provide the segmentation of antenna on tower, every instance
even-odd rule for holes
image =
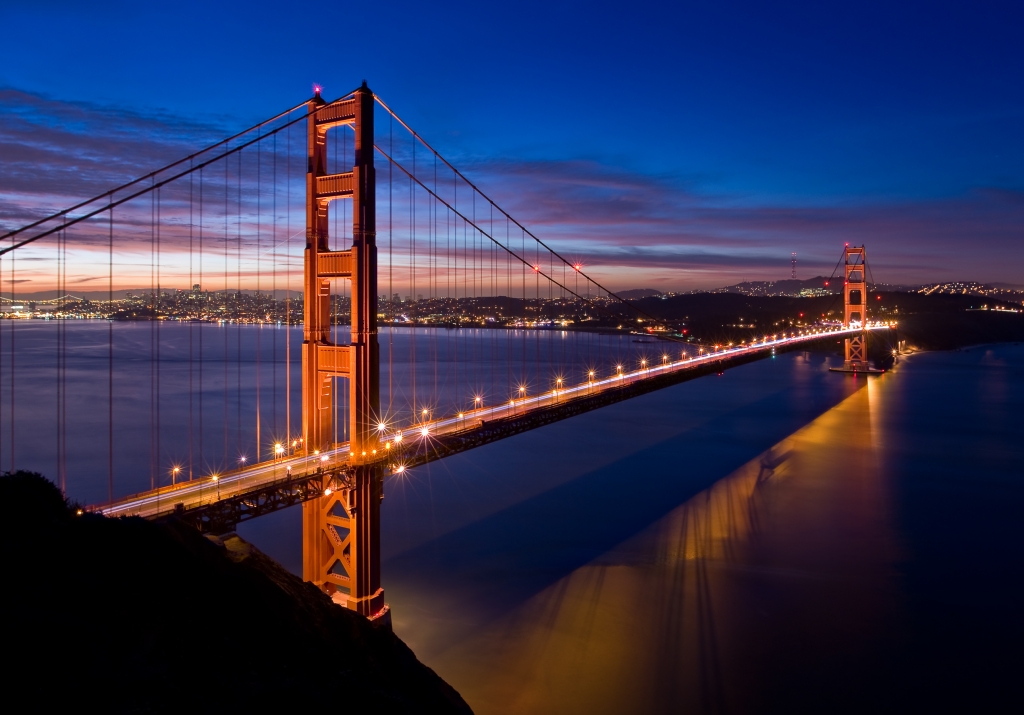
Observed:
[[[796,280],[796,267],[797,261],[795,252],[791,252],[791,278]]]

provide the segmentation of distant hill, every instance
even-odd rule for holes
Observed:
[[[800,329],[814,325],[820,320],[837,321],[842,319],[843,301],[841,294],[806,297],[784,296],[755,296],[723,291],[648,298],[637,302],[637,308],[684,331],[684,335],[706,344],[727,344]],[[1020,304],[996,299],[962,294],[872,291],[869,295],[868,315],[871,319],[896,320],[900,325],[900,335],[919,349],[944,349],[985,342],[1010,342],[1024,340],[1024,313],[1010,311],[1022,309]]]
[[[620,291],[616,293],[619,297],[629,300],[636,300],[650,297],[654,297],[662,295],[662,292],[652,289],[630,289],[632,290]]]

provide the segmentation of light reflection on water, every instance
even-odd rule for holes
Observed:
[[[1024,446],[1013,418],[1024,410],[1024,347],[913,356],[897,372],[866,382],[829,374],[820,355],[794,355],[662,391],[450,459],[402,484],[391,484],[385,506],[385,583],[398,632],[424,661],[455,686],[478,713],[815,712],[918,711],[950,704],[978,712],[1012,692],[1021,662],[1019,643],[1024,634],[1024,550],[1017,526],[1024,503]]]
[[[877,463],[872,416],[879,386],[872,384],[631,537],[543,589],[521,605],[439,652],[429,663],[454,684],[479,713],[656,712],[669,705],[710,712],[745,710],[770,665],[755,662],[773,655],[762,646],[798,637],[806,649],[820,654],[841,638],[844,651],[857,650],[857,631],[875,629],[892,615],[888,605],[872,595],[883,581],[892,578],[893,543],[885,494]],[[881,545],[865,553],[864,544]]]

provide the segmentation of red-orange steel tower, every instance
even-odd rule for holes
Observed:
[[[865,275],[866,265],[865,247],[851,247],[847,245],[845,249],[844,316],[844,327],[862,327],[861,333],[845,340],[845,353],[844,370],[870,370],[867,358],[866,306],[867,308]]]
[[[328,104],[317,94],[308,104],[307,234],[304,265],[304,338],[302,356],[303,445],[312,460],[333,447],[333,395],[335,378],[349,378],[350,457],[351,473],[345,483],[326,490],[324,496],[303,504],[304,578],[323,588],[336,601],[373,619],[386,612],[379,565],[379,516],[383,473],[374,456],[378,441],[379,397],[379,349],[377,335],[377,255],[375,239],[374,96],[365,83],[350,99]],[[331,280],[340,278],[351,279],[351,345],[333,345],[330,340]],[[351,173],[326,174],[328,130],[351,125],[354,132],[354,163]],[[346,251],[330,250],[328,224],[330,201],[352,199],[352,247]]]

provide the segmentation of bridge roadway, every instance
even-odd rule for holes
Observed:
[[[442,440],[449,435],[467,435],[495,421],[513,421],[544,409],[548,410],[597,396],[603,393],[668,375],[687,371],[704,372],[711,365],[727,366],[769,354],[774,349],[790,349],[798,345],[827,338],[848,336],[859,332],[860,328],[840,329],[808,331],[754,344],[735,347],[676,360],[667,360],[573,386],[522,397],[499,404],[466,411],[462,417],[454,416],[425,421],[397,430],[388,430],[381,440],[391,442],[404,457],[390,460],[399,470],[462,450],[456,447],[433,457],[409,455],[410,442]],[[177,509],[187,511],[198,510],[279,484],[289,484],[310,476],[343,469],[348,462],[349,444],[343,443],[318,455],[288,456],[130,496],[112,504],[91,508],[108,516],[138,516],[153,518],[169,514]],[[464,449],[494,439],[468,440]],[[868,330],[889,329],[889,324],[869,324]],[[296,497],[300,501],[315,495]],[[557,420],[571,415],[568,411]],[[526,427],[511,432],[525,431]]]

